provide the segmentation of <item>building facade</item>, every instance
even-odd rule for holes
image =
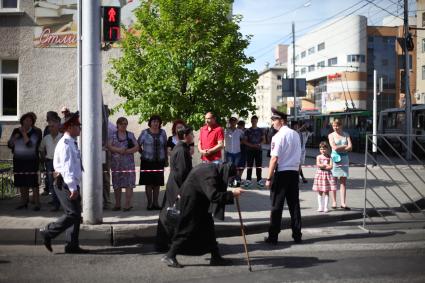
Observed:
[[[377,70],[378,76],[383,78],[384,90],[378,99],[379,109],[402,106],[405,100],[403,91],[404,75],[404,59],[399,38],[403,36],[402,29],[398,22],[385,21],[388,26],[368,26],[366,17],[358,15],[354,15],[337,19],[323,25],[296,40],[295,74],[292,65],[292,53],[288,54],[288,73],[290,77],[305,78],[307,82],[307,95],[296,104],[303,110],[316,110],[322,113],[340,112],[357,109],[372,110],[373,84],[373,69]],[[415,49],[410,55],[412,59],[409,68],[411,73],[410,85],[412,90],[416,88],[416,70]],[[288,107],[293,107],[293,98],[288,98]]]
[[[271,113],[271,107],[279,108],[284,102],[282,96],[282,80],[286,75],[286,66],[274,66],[272,67],[266,67],[263,71],[259,73],[259,77],[258,82],[256,86],[256,92],[255,96],[257,109],[256,114],[259,119],[259,127],[265,127],[270,125]]]

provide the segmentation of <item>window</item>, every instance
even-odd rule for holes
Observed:
[[[422,80],[425,80],[425,65],[423,65],[422,68]]]
[[[325,66],[325,61],[321,61],[317,63],[318,70],[320,68],[326,67]]]
[[[308,49],[308,54],[310,55],[315,53],[315,47],[312,47]]]
[[[280,81],[282,80],[282,76],[281,75],[277,75],[277,80]]]
[[[282,85],[277,85],[277,90],[281,90],[282,89]]]
[[[296,55],[295,57],[295,61],[298,61],[299,59],[299,55]]]
[[[300,76],[299,75],[299,71],[296,71],[295,74],[296,77]]]
[[[302,51],[301,54],[301,58],[307,57],[306,56],[306,51]]]
[[[17,9],[18,7],[18,0],[0,0],[0,9]]]
[[[308,66],[308,71],[311,72],[315,70],[315,65],[312,65]]]
[[[0,118],[11,118],[15,119],[18,115],[17,107],[18,97],[18,60],[0,60]]]
[[[317,50],[317,51],[321,51],[321,50],[325,49],[325,43],[323,42],[319,44],[318,43]]]
[[[337,65],[338,61],[337,63],[337,57],[332,58],[328,59],[328,66],[332,66]]]
[[[365,55],[361,55],[355,54],[357,55],[347,55],[347,62],[359,62],[364,63],[365,61]]]
[[[306,68],[304,67],[305,68],[301,68],[301,74],[305,74],[306,72]]]
[[[425,53],[425,39],[422,39],[422,53]]]

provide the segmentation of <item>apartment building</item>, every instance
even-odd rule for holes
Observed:
[[[403,35],[399,21],[385,20],[385,26],[368,26],[366,16],[353,15],[336,19],[326,23],[296,40],[295,73],[292,64],[292,54],[288,54],[288,73],[291,77],[306,78],[307,84],[307,96],[296,103],[304,110],[316,109],[323,113],[338,112],[356,109],[372,110],[373,78],[373,69],[377,69],[378,77],[383,77],[384,89],[378,104],[380,109],[402,106],[405,100],[403,91],[404,87],[404,58],[402,54],[401,42],[399,38]],[[411,78],[410,83],[411,89],[416,89],[416,60],[411,60],[410,66]],[[293,106],[293,99],[288,97],[288,108]],[[410,55],[412,59],[416,58],[414,49]]]
[[[259,126],[263,127],[269,125],[270,125],[271,113],[271,107],[277,108],[283,104],[282,89],[282,80],[286,75],[286,66],[282,65],[278,65],[270,67],[267,66],[264,70],[259,73],[259,77],[258,82],[256,86],[256,92],[255,96],[257,109],[256,114],[259,119]]]

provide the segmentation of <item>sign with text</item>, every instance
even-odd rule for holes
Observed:
[[[290,79],[282,79],[282,96],[285,97],[293,97],[294,95],[294,82],[292,78]],[[304,78],[297,78],[296,81],[296,86],[297,94],[296,92],[297,97],[305,97],[306,95],[306,79]]]

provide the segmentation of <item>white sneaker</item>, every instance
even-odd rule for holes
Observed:
[[[328,208],[324,208],[323,211],[324,213],[328,213],[329,212]]]
[[[323,208],[319,207],[317,210],[317,212],[323,212],[324,211]]]

